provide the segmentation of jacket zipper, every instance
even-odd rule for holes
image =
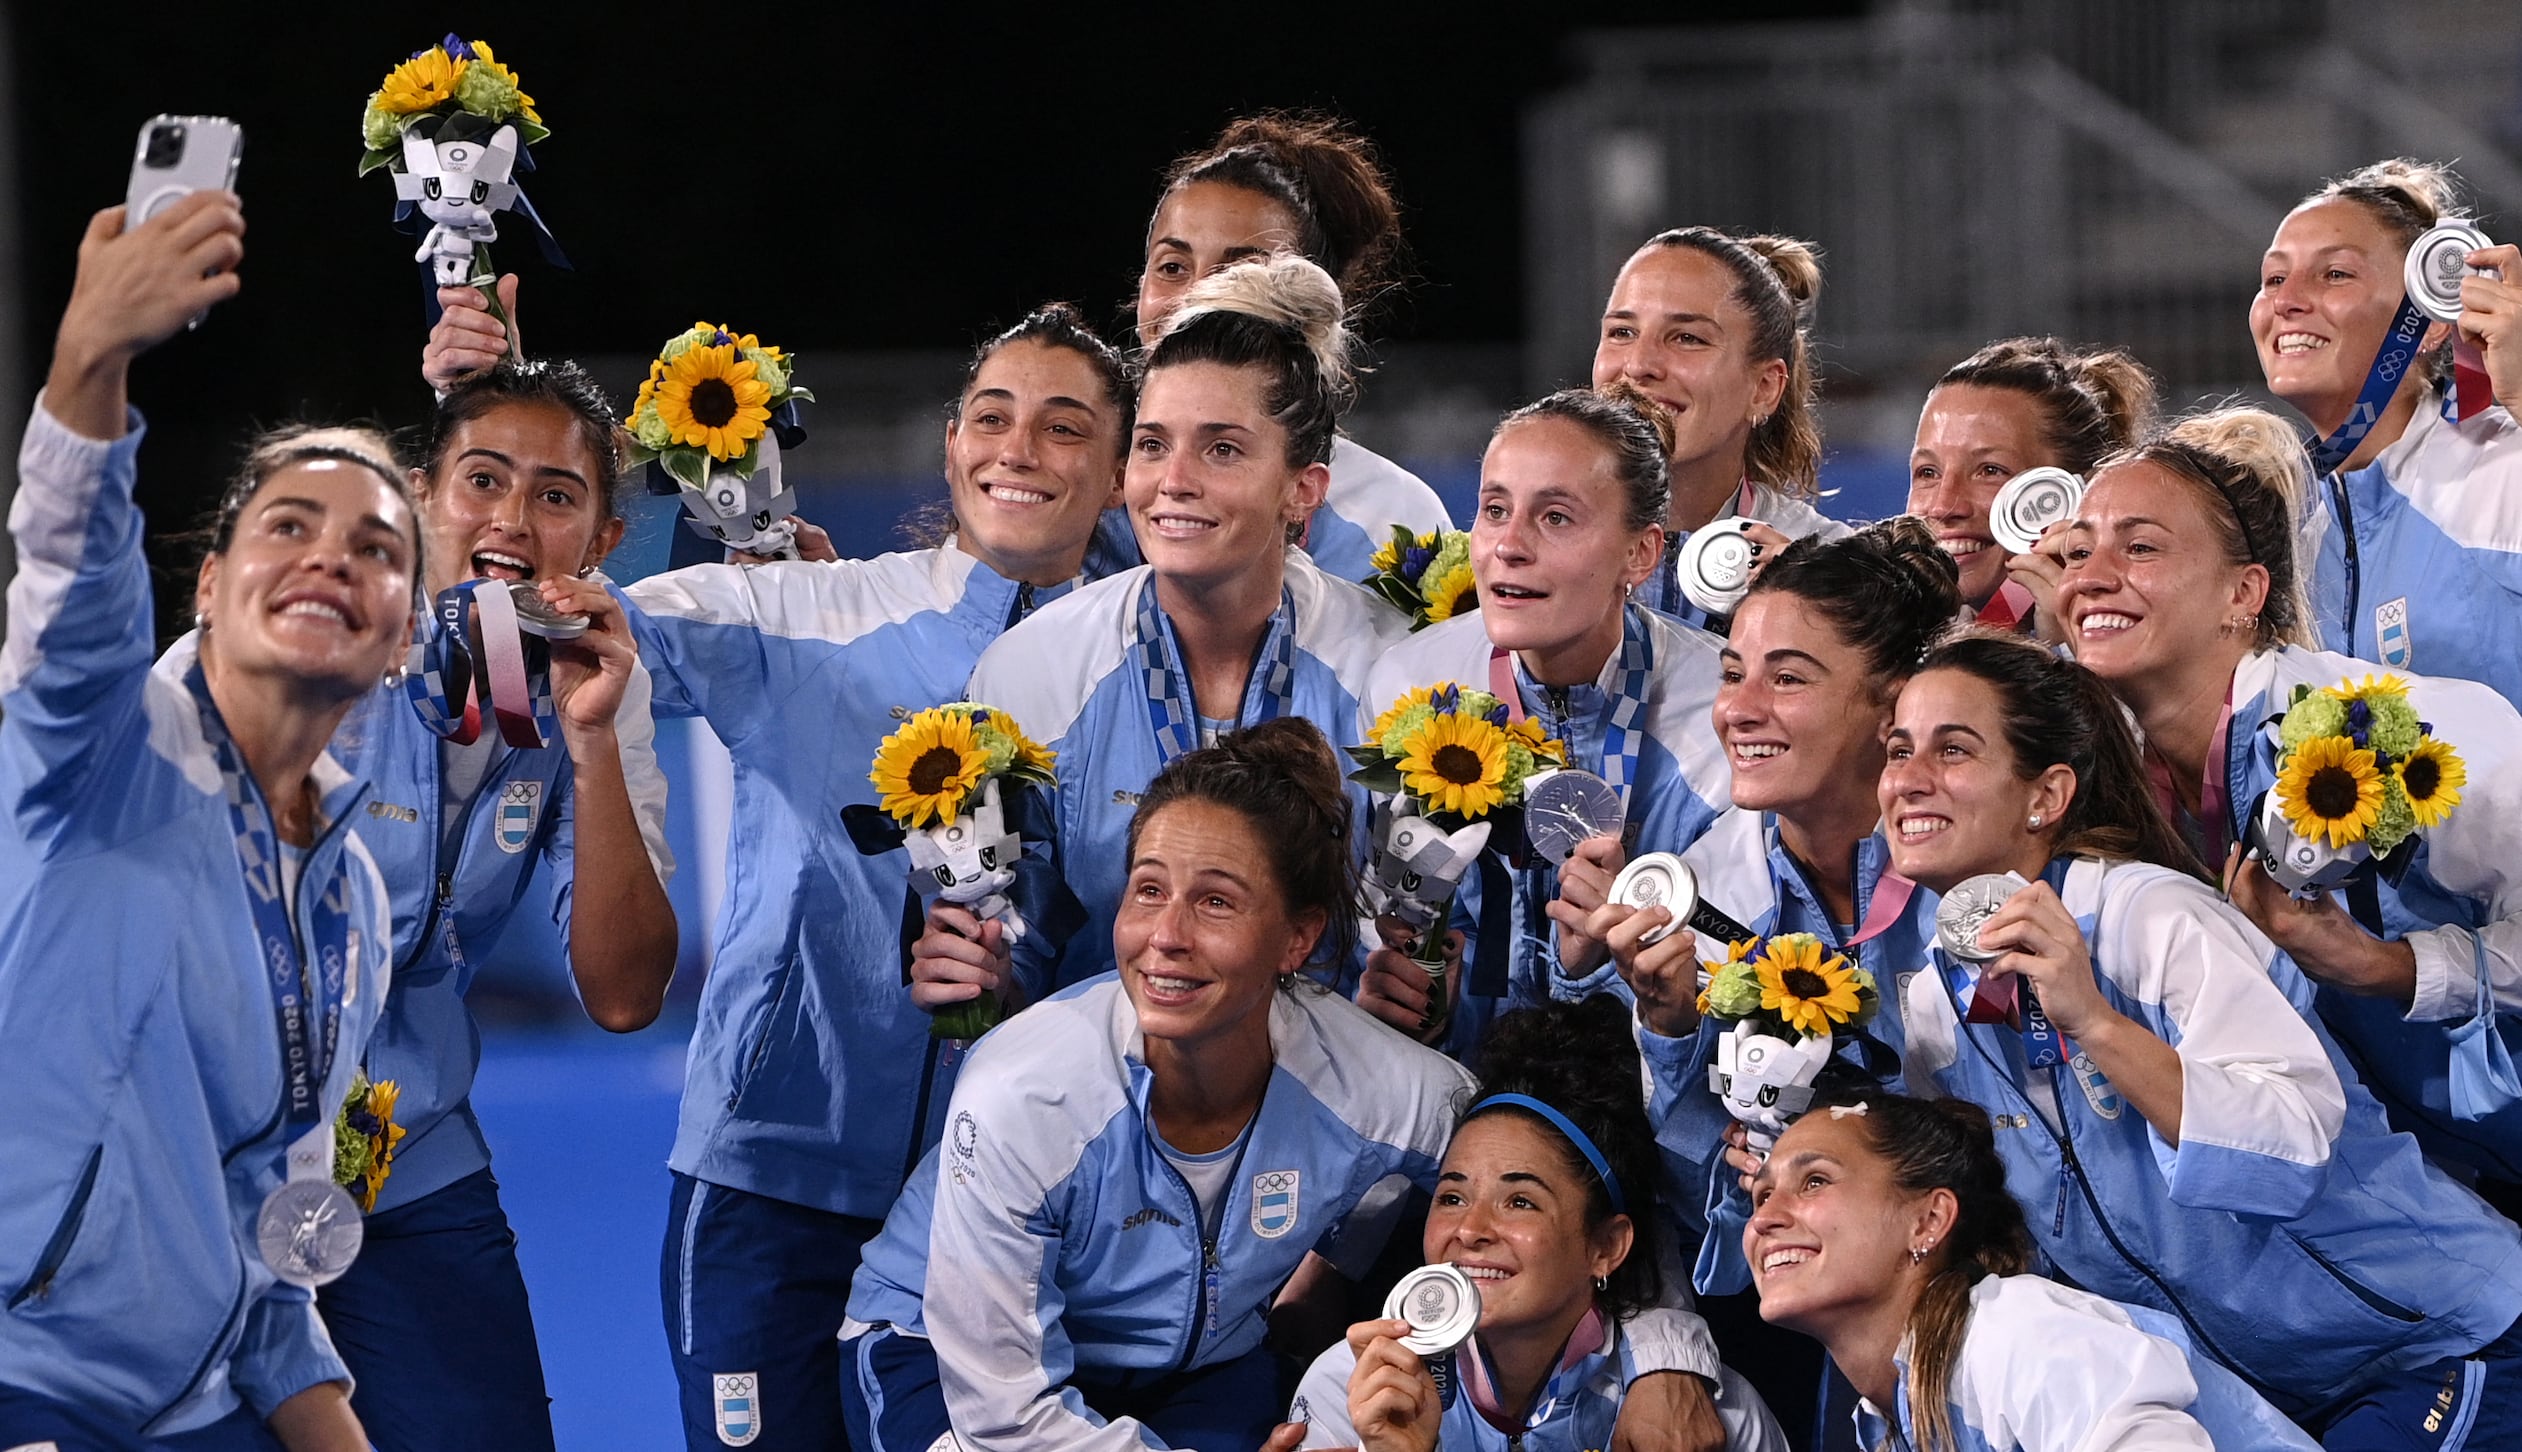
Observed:
[[[2343,1287],[2369,1308],[2404,1324],[2420,1324],[2426,1319],[2423,1314],[2400,1305],[2365,1286],[2308,1242],[2288,1231],[2287,1238],[2291,1241]]]
[[[2215,1359],[2233,1368],[2241,1364],[2226,1354],[2206,1332],[2177,1295],[2156,1271],[2130,1252],[2106,1217],[2065,1129],[2066,1100],[2060,1095],[2061,1128],[2052,1131],[2047,1121],[2018,1090],[2018,1099],[2032,1112],[2030,1116],[2061,1150],[2061,1181],[2072,1181],[2090,1210],[2095,1224],[2121,1259],[2156,1288],[2201,1345]],[[1964,1035],[2010,1086],[2011,1080],[1977,1036]],[[2066,1202],[2062,1187],[2053,1235],[2063,1239]],[[2049,1070],[2054,1092],[2058,1087],[2056,1066]]]
[[[27,1301],[47,1294],[77,1235],[100,1168],[103,1147],[101,1143],[90,1151],[69,1202],[37,1259],[33,1272],[6,1304],[13,1311]]]
[[[1185,1176],[1160,1150],[1155,1156],[1180,1187],[1190,1208],[1192,1235],[1201,1248],[1201,1270],[1194,1291],[1188,1338],[1176,1365],[1176,1373],[1188,1370],[1196,1359],[1215,1286],[1219,1267],[1216,1242],[1205,1234],[1200,1205]]]
[[[2328,481],[2330,497],[2341,533],[2345,576],[2343,606],[2344,654],[2355,655],[2360,598],[2360,562],[2353,507],[2344,482],[2345,469],[2343,465],[2331,474]]]
[[[398,974],[415,966],[429,949],[443,917],[451,921],[453,889],[469,840],[469,833],[460,833],[451,853],[446,846],[443,791],[434,792],[430,829],[433,835],[432,856],[439,869],[436,878],[436,891],[415,938],[410,953],[395,967]],[[468,825],[481,798],[494,782],[505,785],[504,758],[494,764],[466,799],[459,815]]]

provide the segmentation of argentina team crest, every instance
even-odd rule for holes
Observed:
[[[2403,669],[2411,667],[2412,645],[2409,632],[2408,603],[2404,596],[2380,604],[2375,611],[2376,640],[2382,663]]]
[[[533,780],[509,782],[503,789],[494,820],[495,840],[501,851],[511,854],[522,853],[532,839],[539,817],[544,783]]]
[[[754,1442],[760,1433],[759,1375],[752,1372],[713,1374],[713,1401],[718,1439],[725,1445],[740,1447]]]
[[[2092,1109],[2105,1119],[2117,1120],[2125,1104],[2100,1068],[2080,1049],[2070,1060],[2071,1068]]]
[[[1295,1169],[1260,1173],[1253,1178],[1252,1230],[1261,1238],[1274,1239],[1284,1236],[1298,1221],[1300,1172]]]

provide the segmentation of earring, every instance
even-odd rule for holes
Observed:
[[[404,684],[408,676],[407,664],[399,661],[384,674],[383,683],[389,689],[398,688]]]
[[[1594,1281],[1594,1287],[1598,1293],[1607,1291],[1607,1276],[1595,1276]]]
[[[193,618],[195,627],[199,631],[207,631],[211,626],[211,618],[206,611],[197,610]]]
[[[1922,1265],[1928,1253],[1928,1247],[1913,1247],[1909,1253],[1913,1266]]]
[[[2042,827],[2044,818],[2041,814],[2035,813],[2030,816],[2028,824],[2030,828],[2036,830]]]

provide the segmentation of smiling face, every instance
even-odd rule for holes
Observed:
[[[2032,396],[2015,390],[1954,383],[1931,392],[1921,415],[1910,460],[1910,482],[1906,512],[1924,521],[1959,568],[1961,595],[1973,608],[1984,605],[2005,581],[2006,552],[1995,544],[1989,526],[1992,502],[2008,480],[2027,468],[2061,465],[2047,443],[2040,405]]]
[[[2404,295],[2402,271],[2406,248],[2364,205],[2342,199],[2304,205],[2286,216],[2262,261],[2260,286],[2249,309],[2249,326],[2268,388],[2327,432],[2345,422]]]
[[[1905,1309],[1934,1263],[1920,1268],[1909,1258],[1912,1248],[1935,1245],[1950,1231],[1955,1201],[1947,1189],[1913,1193],[1899,1188],[1892,1163],[1871,1147],[1860,1117],[1814,1112],[1801,1117],[1781,1136],[1752,1182],[1753,1215],[1743,1232],[1743,1251],[1752,1271],[1764,1321],[1818,1336],[1850,1313],[1867,1313],[1895,1301]]]
[[[1141,346],[1152,349],[1185,291],[1199,279],[1234,263],[1297,249],[1301,242],[1300,222],[1286,206],[1265,194],[1227,183],[1210,181],[1177,186],[1167,193],[1151,223],[1135,310]]]
[[[428,546],[430,595],[471,577],[525,580],[577,574],[596,565],[620,539],[625,522],[611,515],[603,461],[590,449],[574,414],[557,404],[537,401],[502,402],[457,426],[432,477],[416,480]]]
[[[1052,585],[1075,574],[1100,512],[1120,501],[1121,422],[1098,368],[1076,350],[1029,338],[1001,345],[982,363],[946,431],[946,468],[959,545],[1007,578]]]
[[[1732,768],[1732,800],[1738,807],[1835,821],[1833,807],[1852,794],[1850,784],[1870,781],[1881,765],[1883,733],[1890,719],[1887,685],[1873,677],[1864,656],[1813,603],[1778,589],[1751,593],[1737,614],[1724,649],[1712,720]]]
[[[1978,676],[1956,669],[1935,669],[1910,678],[1900,695],[1879,781],[1879,804],[1889,836],[1893,869],[1940,893],[1974,874],[2014,871],[2034,877],[2050,858],[2049,847],[2074,790],[2074,773],[2061,764],[2025,778],[2005,732],[2003,703],[1996,689]]]
[[[1608,1276],[1628,1255],[1633,1233],[1628,1217],[1613,1215],[1589,1231],[1586,1221],[1593,1176],[1556,1132],[1521,1111],[1497,1110],[1476,1117],[1459,1129],[1448,1147],[1423,1234],[1423,1253],[1428,1263],[1451,1262],[1471,1277],[1481,1292],[1479,1331],[1485,1337],[1535,1330],[1563,1340],[1593,1301],[1595,1277]]]
[[[2258,565],[2236,566],[2228,558],[2203,490],[2150,461],[2101,469],[2064,536],[2066,568],[2057,594],[2069,644],[2078,660],[2116,687],[2136,688],[2229,672],[2256,640],[2253,632],[2234,628],[2234,621],[2257,615],[2266,599],[2269,575]]]
[[[1169,1041],[1178,1050],[1259,1033],[1266,1051],[1267,1014],[1280,977],[1300,969],[1325,926],[1319,914],[1292,915],[1264,839],[1256,825],[1234,809],[1196,798],[1173,801],[1139,827],[1135,857],[1114,924],[1114,947],[1122,982],[1148,1039]]]
[[[1262,368],[1193,363],[1157,369],[1145,382],[1125,475],[1124,495],[1143,554],[1160,579],[1176,587],[1212,586],[1278,567],[1292,526],[1310,517],[1328,482],[1328,469],[1321,465],[1291,466],[1287,461],[1288,433],[1263,408],[1268,377]]]
[[[1757,320],[1735,299],[1736,276],[1719,260],[1687,246],[1648,247],[1631,258],[1616,280],[1602,320],[1591,378],[1596,388],[1625,377],[1673,413],[1676,439],[1672,457],[1678,467],[1713,457],[1741,458],[1753,428],[1779,406],[1789,370],[1782,359],[1756,359],[1750,354]]]
[[[1663,529],[1632,530],[1626,522],[1627,496],[1610,449],[1582,424],[1544,415],[1510,426],[1492,440],[1483,458],[1480,489],[1471,530],[1471,562],[1491,643],[1524,654],[1527,669],[1546,684],[1569,685],[1594,680],[1622,638],[1621,608],[1630,587],[1646,578],[1661,557]]]
[[[207,620],[202,649],[205,666],[220,676],[276,678],[288,688],[346,700],[371,690],[407,646],[413,625],[414,520],[404,497],[372,469],[341,460],[316,459],[286,466],[270,476],[239,512],[227,549],[204,559],[197,581],[196,608]]]

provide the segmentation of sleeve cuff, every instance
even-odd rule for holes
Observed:
[[[2476,1015],[2478,998],[2477,965],[2468,931],[2454,926],[2408,934],[2404,939],[2415,956],[2414,994],[2405,1019],[2410,1022],[2464,1021]]]
[[[1621,1328],[1630,1341],[1630,1382],[1649,1374],[1663,1372],[1686,1372],[1700,1376],[1713,1383],[1720,1379],[1720,1359],[1706,1323],[1697,1313],[1666,1307],[1652,1307],[1631,1317]]]

